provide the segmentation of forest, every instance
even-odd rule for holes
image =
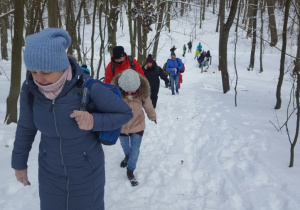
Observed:
[[[48,27],[61,27],[66,29],[72,37],[72,42],[67,54],[75,56],[80,63],[87,63],[94,78],[100,78],[100,73],[107,65],[105,56],[112,53],[112,48],[118,45],[117,31],[128,30],[132,56],[136,58],[141,65],[148,54],[152,54],[155,59],[159,56],[160,37],[161,33],[171,33],[172,22],[190,13],[194,14],[194,27],[189,36],[191,41],[197,36],[197,32],[206,24],[206,18],[208,13],[212,14],[217,17],[215,32],[219,34],[219,49],[214,61],[218,63],[218,69],[221,74],[223,93],[230,91],[230,78],[228,72],[228,61],[227,52],[228,45],[237,45],[240,40],[245,39],[251,40],[251,50],[247,70],[252,72],[255,62],[259,62],[259,72],[263,73],[263,62],[264,48],[268,46],[279,50],[281,54],[278,81],[276,89],[276,100],[275,109],[280,109],[282,104],[281,89],[285,76],[291,77],[294,82],[290,102],[291,109],[287,115],[285,127],[292,113],[297,113],[295,137],[289,136],[291,147],[291,167],[293,163],[293,153],[298,137],[300,120],[299,97],[300,81],[299,77],[300,37],[299,29],[300,9],[300,1],[284,0],[183,0],[179,1],[149,0],[142,1],[136,0],[58,0],[0,0],[1,61],[11,59],[11,77],[9,94],[6,100],[6,107],[5,123],[9,124],[17,121],[18,112],[17,105],[20,89],[21,80],[22,50],[25,45],[24,39],[27,35],[36,33]],[[290,51],[288,41],[291,37],[297,40],[298,46],[296,52]],[[87,26],[91,27],[92,32],[89,36],[84,32]],[[238,31],[246,31],[246,37],[239,38]],[[230,36],[236,36],[234,44],[228,41]],[[236,75],[242,69],[235,69]],[[255,55],[259,55],[259,60],[255,60]],[[238,82],[238,76],[236,76],[236,85]],[[5,73],[2,68],[1,73]]]

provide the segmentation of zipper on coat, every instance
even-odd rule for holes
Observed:
[[[86,152],[83,152],[84,155],[87,161],[89,161],[89,162],[93,168],[95,172],[96,169],[94,165],[87,155]]]
[[[64,168],[65,175],[67,176],[66,191],[67,189],[67,206],[66,210],[69,210],[69,177],[66,170],[66,165],[65,167],[64,161],[62,149],[62,139],[59,134],[57,127],[55,111],[54,109],[55,107],[55,100],[53,100],[52,103],[52,111],[54,118],[54,123],[56,132],[60,140],[60,146],[59,144],[60,149],[61,161]]]

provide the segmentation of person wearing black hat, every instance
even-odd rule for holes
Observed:
[[[159,67],[153,58],[151,54],[149,54],[146,60],[146,64],[143,66],[143,70],[146,77],[150,85],[151,89],[151,97],[150,97],[152,101],[153,107],[156,108],[160,83],[160,81],[159,77],[163,80],[164,80],[167,87],[169,80],[163,71],[161,67]]]
[[[110,83],[113,77],[118,74],[128,69],[133,69],[145,77],[145,76],[140,64],[133,58],[125,53],[124,48],[121,46],[117,46],[113,48],[113,55],[111,58],[111,60],[106,69],[105,74],[105,83]]]

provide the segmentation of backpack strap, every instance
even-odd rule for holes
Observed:
[[[111,64],[112,75],[114,76],[115,72],[115,65],[116,64],[112,63]]]
[[[89,96],[92,85],[96,82],[98,81],[94,79],[87,79],[82,85],[81,89],[82,91],[82,96],[80,104],[80,110],[83,111],[87,111],[87,106],[89,103],[90,102],[89,98],[90,98]]]
[[[132,56],[128,55],[128,57],[130,64],[131,69],[135,70],[135,64],[134,64]]]

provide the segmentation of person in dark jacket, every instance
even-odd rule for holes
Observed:
[[[176,58],[176,53],[172,53],[171,55],[171,59],[168,59],[166,66],[166,69],[169,73],[170,71],[170,83],[171,87],[172,95],[175,95],[174,85],[176,88],[176,94],[179,94],[178,87],[179,79],[180,69],[182,69],[184,65],[183,64],[181,60],[182,59]]]
[[[174,44],[173,46],[170,50],[171,54],[174,53],[175,53],[175,50],[177,49]]]
[[[131,108],[120,98],[110,90],[99,83],[95,83],[91,88],[89,96],[99,112],[91,113],[84,111],[79,111],[80,107],[81,96],[78,85],[80,81],[90,78],[75,61],[67,57],[66,51],[72,40],[65,29],[49,28],[35,34],[27,36],[24,54],[25,67],[30,71],[28,77],[22,86],[22,90],[20,94],[20,111],[12,154],[12,167],[15,171],[16,179],[25,186],[30,185],[27,173],[28,167],[27,163],[30,151],[37,132],[40,131],[41,136],[38,159],[39,170],[38,174],[40,205],[40,210],[64,210],[83,209],[104,210],[104,192],[105,178],[104,153],[101,145],[94,131],[103,131],[116,129],[127,123],[133,116]]]
[[[149,54],[146,60],[146,64],[143,66],[143,70],[146,77],[150,85],[151,89],[151,97],[150,97],[152,101],[153,107],[156,108],[157,101],[160,84],[160,79],[162,79],[165,81],[165,85],[168,86],[169,82],[169,80],[163,71],[161,67],[160,68],[154,60],[151,54]]]
[[[190,40],[187,45],[188,45],[188,52],[191,52],[192,48],[192,42]]]

